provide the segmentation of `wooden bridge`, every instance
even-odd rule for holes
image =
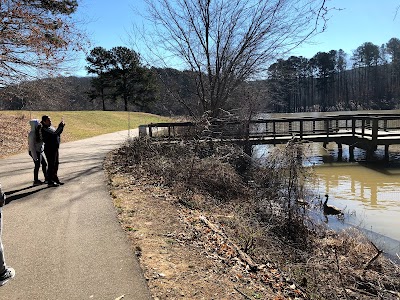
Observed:
[[[268,118],[248,121],[215,121],[201,126],[192,122],[158,123],[140,126],[141,135],[147,134],[151,137],[160,136],[157,132],[163,132],[163,138],[171,141],[195,134],[202,139],[212,140],[216,142],[231,142],[254,145],[261,144],[280,144],[285,143],[294,138],[303,141],[327,143],[332,142],[337,143],[340,156],[342,151],[342,144],[349,145],[350,160],[354,160],[354,147],[360,148],[367,151],[367,161],[380,144],[385,146],[385,158],[389,158],[389,145],[400,144],[400,114],[386,112],[369,114],[361,113],[349,115],[348,113],[325,114],[321,116],[301,116],[301,114],[281,116],[272,115]]]

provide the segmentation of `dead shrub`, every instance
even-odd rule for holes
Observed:
[[[323,225],[317,224],[310,218],[304,205],[307,200],[308,193],[304,188],[305,177],[311,176],[310,169],[303,168],[301,148],[293,141],[273,155],[265,166],[251,166],[248,159],[240,148],[229,145],[219,145],[209,142],[204,143],[194,140],[169,143],[155,142],[145,139],[135,139],[117,152],[114,160],[119,160],[120,170],[138,176],[149,175],[157,184],[161,183],[173,187],[182,205],[192,209],[206,209],[214,216],[221,214],[227,216],[232,214],[234,218],[224,218],[220,220],[226,231],[245,253],[250,253],[259,263],[274,261],[288,278],[306,290],[310,299],[397,299],[400,288],[399,278],[400,274],[399,267],[391,263],[381,255],[377,259],[371,260],[376,255],[376,250],[363,235],[350,231],[338,234],[327,230]],[[243,163],[245,172],[240,171]]]
[[[196,141],[190,142],[179,142],[170,143],[152,142],[146,138],[137,138],[132,140],[125,146],[118,150],[118,156],[122,159],[121,163],[127,172],[134,172],[140,168],[151,174],[155,175],[157,179],[164,184],[171,186],[178,184],[184,183],[186,188],[190,190],[195,190],[202,193],[206,193],[220,201],[225,201],[237,197],[246,193],[246,187],[242,177],[238,174],[237,170],[243,163],[239,161],[245,157],[238,148],[230,146],[221,146],[215,147],[209,144],[200,144]]]

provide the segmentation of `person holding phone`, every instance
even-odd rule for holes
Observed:
[[[57,128],[57,129],[52,126],[51,120],[49,116],[44,115],[41,122],[42,126],[41,132],[44,144],[44,152],[46,156],[48,165],[47,173],[48,185],[55,187],[64,184],[58,179],[59,156],[60,136],[63,131],[65,124],[62,119]]]

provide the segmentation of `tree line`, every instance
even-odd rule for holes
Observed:
[[[283,112],[318,111],[341,110],[376,109],[391,109],[396,108],[400,97],[400,40],[392,37],[387,43],[379,46],[369,42],[365,42],[354,51],[351,57],[342,50],[332,50],[328,52],[319,52],[310,59],[302,57],[292,56],[287,59],[279,59],[268,68],[268,84],[271,102],[275,112]]]
[[[385,109],[398,108],[398,101],[400,97],[400,39],[393,38],[380,47],[369,42],[363,44],[354,51],[351,57],[342,50],[316,53],[311,59],[294,56],[284,59],[279,59],[268,67],[267,80],[253,80],[243,81],[230,95],[222,109],[234,112],[252,110],[253,114],[259,111],[278,112],[325,111],[340,110]],[[197,88],[198,73],[189,70],[181,71],[171,68],[162,68],[148,67],[143,64],[139,54],[127,47],[115,47],[109,50],[95,46],[87,57],[87,70],[91,77],[62,77],[42,79],[9,86],[0,92],[0,109],[60,109],[83,110],[136,110],[171,116],[191,114],[197,116],[203,113],[202,107],[198,105]]]

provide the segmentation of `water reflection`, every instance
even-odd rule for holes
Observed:
[[[378,149],[375,154],[376,163],[365,163],[365,151],[356,148],[354,155],[357,162],[349,162],[349,154],[348,147],[343,146],[342,160],[338,163],[338,148],[333,142],[325,148],[319,143],[304,144],[304,148],[307,158],[304,165],[315,167],[315,178],[309,180],[308,187],[320,195],[329,194],[329,202],[345,211],[345,222],[363,229],[375,236],[380,236],[383,244],[388,241],[383,237],[388,237],[392,253],[400,253],[400,148],[395,146],[390,148],[390,164],[383,163],[384,149]],[[274,146],[263,145],[254,147],[254,157],[261,160],[272,151]],[[336,220],[329,218],[330,222]]]

